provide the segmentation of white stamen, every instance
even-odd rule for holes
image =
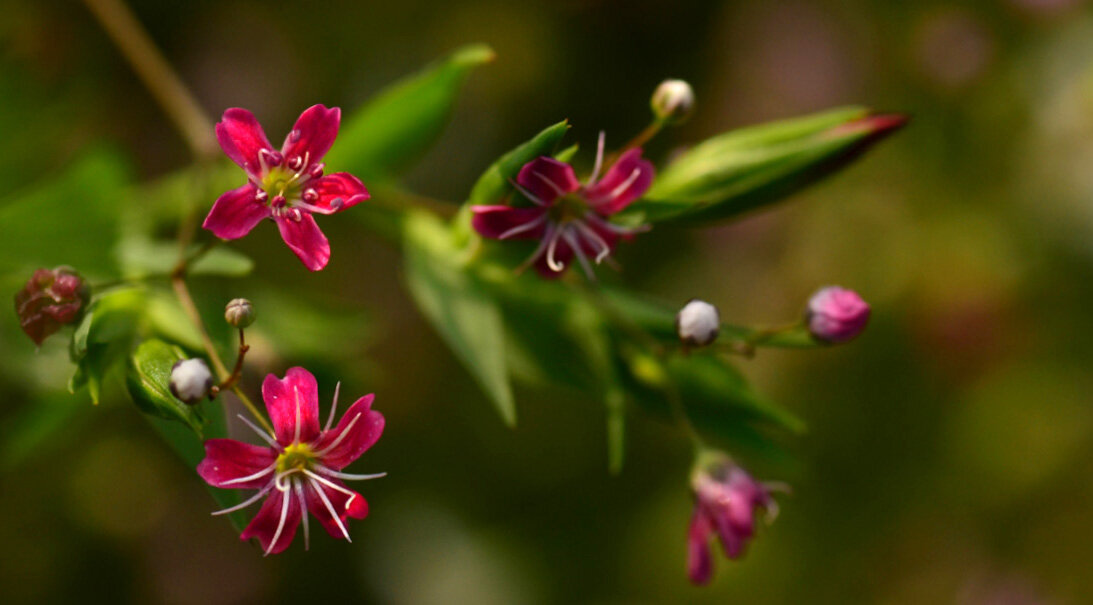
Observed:
[[[328,446],[313,455],[316,458],[321,458],[331,451],[340,444],[349,433],[362,414],[363,413],[357,413],[351,421],[337,438]]]
[[[598,250],[595,261],[599,265],[610,253],[610,248],[605,240],[596,232],[582,222],[576,221],[574,223],[583,236]]]
[[[274,438],[265,431],[250,421],[244,416],[241,414],[237,414],[237,417],[245,423],[250,428],[264,440],[277,450],[283,450],[282,446],[274,440]]]
[[[301,200],[298,200],[291,203],[296,208],[302,208],[309,211],[309,212],[323,214],[331,214],[331,209],[319,207],[308,203]]]
[[[315,470],[324,475],[344,480],[367,480],[385,477],[387,473],[385,472],[370,474],[352,474],[336,471],[320,464],[315,464]]]
[[[310,477],[326,485],[335,490],[347,495],[348,499],[345,505],[347,511],[351,503],[359,495],[354,492],[344,487],[338,485],[308,470],[304,469],[303,472]]]
[[[535,262],[543,252],[550,240],[552,240],[558,228],[549,223],[546,232],[534,252],[520,265],[516,268],[515,273],[520,274]]]
[[[289,496],[287,493],[283,493],[283,501],[280,519],[278,526],[273,538],[270,543],[269,546],[265,552],[265,556],[269,555],[276,544],[283,530],[286,521],[289,504]]]
[[[273,485],[269,484],[250,498],[243,502],[234,506],[216,511],[210,514],[214,516],[226,514],[240,510],[249,506],[257,501],[267,494],[273,487]]]
[[[299,444],[302,426],[302,417],[300,395],[298,386],[294,386],[295,401],[296,405],[295,414],[295,433],[293,442]]]
[[[549,206],[547,203],[512,179],[509,179],[509,183],[522,194],[535,204],[539,206]]]
[[[341,531],[348,542],[352,542],[346,528],[342,522],[340,516],[335,511],[333,506],[321,486],[317,485],[313,481],[309,484],[317,493],[327,508],[333,519]]]
[[[635,168],[626,180],[610,192],[607,197],[607,200],[612,200],[618,197],[630,187],[634,184],[641,174],[641,168]]]
[[[560,228],[551,238],[548,245],[546,258],[549,269],[559,273],[565,269],[565,265],[557,262],[554,255],[558,241],[565,231],[564,228]]]
[[[593,171],[587,181],[586,186],[591,187],[595,182],[599,175],[602,165],[604,155],[605,141],[605,131],[600,131],[598,139],[597,152]]]
[[[302,485],[302,481],[293,481],[293,489],[300,505],[301,511],[303,530],[305,546],[305,550],[309,550],[309,516],[307,510],[305,497]]]
[[[771,524],[775,521],[779,514],[780,509],[778,504],[775,500],[771,499],[766,508],[765,520],[767,524]]]
[[[340,380],[336,385],[336,386],[331,409],[325,426],[323,430],[324,432],[330,430],[334,420],[340,392]]]
[[[298,469],[294,468],[279,474],[275,477],[273,484],[280,492],[287,492],[291,486],[284,480],[294,473],[298,472]]]
[[[220,485],[223,486],[250,481],[261,477],[273,471],[276,467],[276,462],[268,467],[258,472],[251,475],[226,481]]]
[[[548,215],[545,212],[538,218],[518,226],[512,228],[502,233],[497,239],[503,240],[515,235],[535,228],[543,224],[548,219]]]
[[[595,276],[591,266],[577,239],[572,230],[564,230],[563,235],[566,241],[574,251],[587,278],[591,281],[595,281]]]
[[[549,187],[559,196],[563,196],[567,193],[561,189],[562,188],[553,181],[541,173],[537,171],[532,171],[533,176],[537,177],[542,181]]]
[[[586,221],[594,223],[598,226],[617,234],[624,235],[629,235],[646,232],[651,229],[651,225],[639,225],[635,227],[626,227],[614,224],[602,218],[594,212],[588,212],[584,217]]]

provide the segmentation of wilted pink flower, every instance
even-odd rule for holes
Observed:
[[[733,559],[741,557],[747,543],[753,537],[755,516],[758,509],[763,509],[771,521],[777,514],[777,504],[771,496],[772,489],[786,489],[778,484],[766,484],[755,481],[750,475],[724,455],[716,455],[707,461],[703,461],[693,474],[692,482],[695,498],[695,508],[688,535],[688,574],[692,582],[700,585],[708,583],[712,576],[713,567],[709,544],[710,538],[716,534],[720,540],[726,557]]]
[[[56,332],[64,325],[75,322],[86,307],[90,294],[82,278],[72,269],[65,267],[59,267],[52,270],[43,268],[36,270],[31,278],[15,296],[15,307],[22,329],[36,344],[41,345],[45,338]]]
[[[870,307],[856,292],[835,286],[829,286],[819,290],[809,300],[805,318],[810,332],[816,339],[831,343],[842,343],[853,339],[865,329],[870,316]]]
[[[312,213],[330,214],[346,209],[371,197],[364,185],[353,175],[343,172],[323,176],[324,164],[320,161],[333,144],[340,124],[340,109],[316,105],[303,112],[286,138],[280,151],[274,150],[253,113],[241,108],[229,108],[216,126],[217,138],[224,152],[247,173],[249,183],[220,195],[202,225],[222,239],[236,239],[244,236],[263,219],[269,217],[275,221],[285,242],[310,271],[318,271],[326,265],[330,256],[329,242],[315,222]]]
[[[636,148],[628,151],[597,181],[603,160],[604,140],[601,132],[595,166],[592,174],[583,186],[578,180],[571,165],[546,156],[541,156],[523,166],[514,184],[534,205],[529,207],[516,207],[504,205],[474,206],[472,224],[482,236],[494,239],[537,239],[540,244],[527,262],[535,264],[541,274],[548,277],[560,276],[575,255],[589,277],[593,276],[590,258],[598,264],[607,258],[621,237],[628,237],[644,228],[628,228],[613,224],[607,220],[644,194],[654,178],[654,169],[651,163],[641,157],[642,149]]]
[[[229,439],[213,439],[205,442],[206,457],[196,468],[200,476],[214,487],[259,490],[241,504],[213,513],[220,514],[234,512],[265,498],[263,505],[241,535],[242,539],[257,538],[266,554],[282,552],[290,544],[302,520],[304,530],[305,548],[309,539],[308,512],[317,518],[332,537],[350,540],[346,518],[362,519],[368,514],[368,504],[361,495],[347,488],[342,480],[360,480],[380,477],[385,474],[357,475],[340,472],[377,441],[384,427],[384,416],[370,409],[374,396],[370,394],[357,400],[343,416],[336,427],[331,428],[337,404],[338,389],[325,427],[320,430],[317,383],[313,375],[303,368],[296,367],[288,370],[283,380],[271,374],[264,380],[262,392],[275,432],[272,436],[239,416],[268,443],[268,447],[253,445]]]

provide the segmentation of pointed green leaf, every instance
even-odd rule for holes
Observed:
[[[332,169],[349,171],[364,179],[383,179],[396,175],[424,153],[436,140],[447,123],[462,85],[473,69],[494,59],[495,53],[486,45],[470,45],[458,49],[449,56],[398,82],[381,92],[359,109],[351,113],[342,127],[337,141],[325,160]]]
[[[650,222],[678,219],[699,222],[722,220],[779,200],[843,168],[875,144],[900,128],[907,121],[905,116],[874,114],[866,108],[850,107],[799,118],[732,131],[707,140],[684,153],[659,173],[646,196],[629,207],[626,212]]]
[[[533,138],[510,151],[489,167],[480,177],[472,188],[467,205],[486,205],[499,203],[512,189],[510,181],[515,178],[524,164],[540,156],[552,155],[569,127],[568,121],[564,120],[543,130]]]
[[[176,266],[180,259],[178,244],[172,241],[154,241],[142,235],[132,234],[121,239],[116,249],[116,255],[123,274],[128,278],[132,279],[155,275],[167,275]],[[254,262],[250,258],[235,250],[221,246],[209,250],[188,266],[187,273],[194,275],[212,275],[230,277],[244,277],[253,270]],[[192,245],[187,254],[192,254],[198,250],[199,245]]]
[[[431,214],[413,213],[405,220],[405,276],[408,289],[421,311],[486,392],[507,424],[515,425],[516,410],[509,380],[504,347],[504,327],[498,306],[459,262],[461,251],[453,246],[451,230]]]

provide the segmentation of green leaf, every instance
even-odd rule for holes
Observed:
[[[543,130],[533,138],[510,151],[489,167],[480,177],[472,188],[467,205],[486,205],[499,203],[512,189],[510,181],[515,178],[523,165],[539,156],[552,155],[569,127],[568,121],[564,120]]]
[[[347,170],[365,179],[384,179],[395,175],[423,154],[436,140],[447,123],[462,85],[473,69],[494,59],[495,53],[486,45],[470,45],[458,49],[449,56],[398,82],[380,93],[349,117],[341,129],[338,140],[325,160],[334,170]]]
[[[516,423],[516,411],[506,364],[504,330],[501,313],[497,305],[459,262],[461,251],[452,244],[452,231],[431,214],[411,213],[405,222],[405,267],[407,287],[421,311],[486,392],[506,423],[511,426]]]
[[[75,328],[70,345],[71,358],[78,366],[69,383],[69,391],[74,392],[86,384],[93,403],[98,405],[102,396],[102,388],[108,374],[124,361],[129,352],[135,337],[142,325],[146,299],[144,290],[140,288],[120,288],[106,293],[93,299],[80,323]]]
[[[129,393],[137,405],[143,412],[169,420],[177,421],[187,425],[200,437],[202,437],[204,420],[197,406],[190,406],[178,399],[170,392],[169,385],[172,366],[177,362],[187,358],[186,354],[178,347],[157,339],[151,339],[141,343],[130,357],[126,381]]]
[[[141,235],[134,234],[122,238],[117,247],[116,254],[124,277],[135,279],[153,275],[167,275],[176,265],[180,258],[178,243],[171,241],[155,241]],[[235,250],[223,247],[216,247],[206,252],[187,268],[188,273],[194,275],[210,275],[232,277],[242,277],[248,275],[253,269],[254,263],[250,258]],[[199,245],[192,245],[186,254],[192,254],[199,249]]]
[[[876,143],[894,132],[906,122],[905,116],[875,114],[866,108],[848,107],[790,120],[756,126],[726,133],[707,140],[684,153],[658,174],[646,196],[629,207],[625,213],[653,222],[678,219],[699,222],[723,220],[779,200],[843,168]]]

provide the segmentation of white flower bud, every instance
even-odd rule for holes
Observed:
[[[172,367],[169,385],[169,389],[175,397],[188,404],[196,403],[208,394],[213,385],[213,380],[210,370],[202,359],[193,358],[176,362]]]
[[[688,118],[693,108],[695,99],[693,89],[686,81],[675,79],[670,79],[662,82],[655,91],[651,99],[651,107],[654,114],[658,119],[676,123],[681,122]]]
[[[705,346],[711,344],[718,336],[720,325],[720,316],[716,307],[702,300],[693,299],[680,310],[676,318],[676,328],[681,341],[690,346]]]

